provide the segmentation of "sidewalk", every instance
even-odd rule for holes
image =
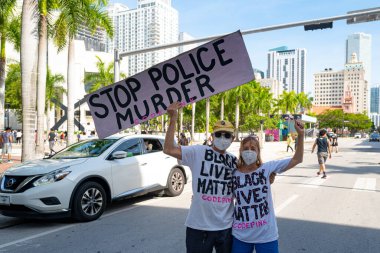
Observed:
[[[262,158],[264,162],[272,160],[279,159],[287,157],[291,157],[294,153],[290,152],[286,152],[286,147],[287,145],[285,140],[281,142],[265,142],[262,150],[261,151]],[[0,174],[6,170],[12,166],[21,163],[21,144],[13,144],[12,149],[12,159],[13,163],[4,163],[0,164]],[[233,142],[228,151],[237,156],[239,152],[240,142]],[[55,150],[58,151],[65,147],[65,145],[60,145],[59,143],[55,146]],[[304,146],[310,145],[315,140],[311,138],[307,138],[304,143],[310,143]],[[49,152],[48,144],[45,143],[45,152]],[[193,144],[203,144],[199,142]]]
[[[2,173],[11,167],[21,163],[21,158],[22,148],[21,144],[12,143],[12,149],[11,158],[13,162],[14,163],[9,163],[5,162],[0,164],[0,173]],[[55,150],[58,151],[66,147],[65,144],[62,145],[58,143],[54,147]],[[45,154],[48,153],[49,153],[49,148],[48,143],[45,143]],[[5,160],[7,160],[7,155],[3,157],[5,157]],[[1,159],[1,155],[0,157]]]

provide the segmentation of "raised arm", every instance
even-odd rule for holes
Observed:
[[[287,167],[286,166],[285,171],[290,169],[297,165],[297,164],[302,163],[303,159],[304,147],[304,126],[302,122],[297,120],[295,122],[295,128],[297,132],[298,136],[297,143],[297,147],[294,155]]]
[[[164,153],[174,157],[180,160],[182,159],[181,147],[179,146],[175,146],[174,143],[175,127],[177,120],[178,116],[178,112],[177,111],[181,106],[180,102],[175,102],[168,106],[167,111],[170,119],[169,124],[168,130],[165,137],[164,149]]]

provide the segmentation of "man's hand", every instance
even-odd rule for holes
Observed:
[[[178,115],[178,109],[182,108],[181,107],[181,102],[175,102],[171,104],[170,104],[168,108],[167,107],[167,112],[170,118],[176,118]]]

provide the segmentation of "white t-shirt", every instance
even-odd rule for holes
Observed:
[[[272,161],[262,164],[256,171],[248,173],[243,173],[237,170],[233,172],[232,180],[235,205],[234,210],[234,219],[232,227],[232,235],[241,241],[248,243],[267,243],[278,239],[278,230],[275,215],[270,184],[269,177],[272,172],[281,173],[287,166],[292,158],[287,158],[285,159]]]
[[[233,155],[227,152],[223,154],[215,151],[210,147],[205,145],[196,145],[192,146],[181,146],[182,154],[182,164],[189,166],[192,172],[192,185],[193,195],[191,205],[185,224],[188,227],[199,230],[214,231],[226,229],[232,227],[233,211],[232,181],[232,171],[237,167],[237,158]]]

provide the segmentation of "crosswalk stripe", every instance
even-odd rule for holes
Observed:
[[[300,196],[293,194],[295,195],[293,195],[277,207],[275,209],[275,213],[277,214],[279,213],[285,208],[292,202],[298,198]]]
[[[323,179],[319,177],[314,177],[316,178],[311,178],[302,183],[301,187],[316,188],[317,188],[321,185],[326,182],[326,179]],[[331,178],[331,176],[330,176],[327,178]]]
[[[355,191],[376,191],[376,178],[357,178],[353,188],[352,190]]]

